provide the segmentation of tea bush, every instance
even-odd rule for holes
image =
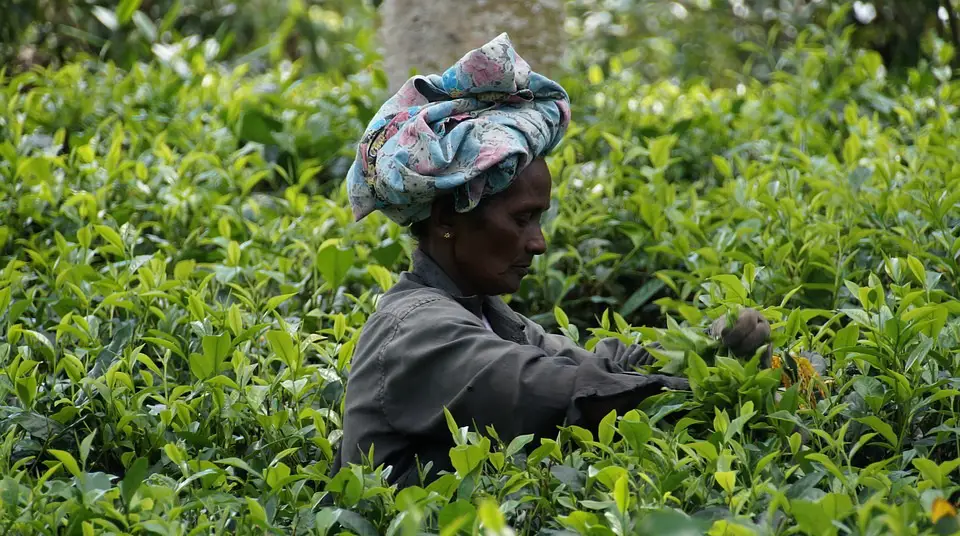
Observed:
[[[576,124],[551,161],[555,203],[544,223],[551,249],[511,301],[516,308],[589,347],[602,336],[661,342],[656,368],[688,375],[693,392],[664,394],[623,415],[610,414],[595,432],[568,426],[550,438],[503,438],[450,421],[454,472],[426,486],[398,491],[385,484],[389,468],[352,467],[327,475],[340,438],[341,397],[359,331],[382,293],[406,267],[413,245],[408,233],[377,215],[354,224],[341,179],[359,134],[383,96],[382,73],[367,70],[343,79],[301,72],[297,61],[256,74],[211,62],[200,43],[185,42],[167,57],[121,70],[110,63],[80,62],[1,78],[0,109],[0,526],[5,534],[648,534],[950,534],[957,531],[960,368],[960,265],[959,85],[941,65],[920,66],[901,81],[889,78],[877,53],[851,48],[848,32],[838,25],[803,31],[768,82],[747,79],[738,87],[717,90],[702,82],[645,82],[632,74],[630,52],[564,80],[574,99]],[[774,326],[774,367],[713,353],[702,330],[713,318],[744,305],[761,309]]]
[[[949,0],[875,0],[851,2],[847,0],[784,1],[780,0],[733,0],[718,2],[707,0],[638,1],[568,0],[571,16],[567,25],[578,49],[572,58],[577,66],[586,69],[593,62],[605,61],[610,53],[627,49],[643,51],[643,61],[632,65],[632,70],[654,79],[706,77],[716,84],[736,83],[743,72],[764,79],[777,69],[780,50],[794,41],[800,31],[810,24],[825,25],[830,18],[840,16],[848,27],[852,44],[880,52],[889,71],[898,73],[937,57],[943,41],[952,48],[960,46],[960,29],[957,25],[956,2]],[[758,48],[764,49],[764,55],[755,54]]]
[[[373,51],[374,7],[366,0],[283,0],[279,2],[213,0],[8,0],[4,5],[4,18],[0,20],[0,63],[22,71],[35,65],[58,66],[91,55],[129,69],[136,62],[164,56],[172,46],[185,39],[202,39],[218,60],[248,64],[273,63],[279,58],[304,58],[305,68],[328,73],[352,72],[365,65]]]

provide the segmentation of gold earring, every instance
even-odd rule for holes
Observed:
[[[443,237],[446,239],[450,239],[452,237],[451,233],[448,232],[443,235]]]

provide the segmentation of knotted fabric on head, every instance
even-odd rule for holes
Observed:
[[[561,85],[536,72],[516,53],[506,33],[470,52],[441,75],[416,76],[407,81],[380,109],[368,126],[358,145],[356,156],[347,176],[348,195],[357,221],[378,209],[397,224],[406,225],[426,219],[430,214],[433,199],[444,193],[452,193],[455,210],[463,213],[474,209],[482,198],[505,190],[529,163],[553,150],[562,138],[570,122],[569,96]]]

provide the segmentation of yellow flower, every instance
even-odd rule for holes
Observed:
[[[934,524],[938,523],[943,517],[956,517],[958,513],[956,508],[948,501],[942,498],[938,498],[934,500],[931,509],[931,518]]]
[[[787,353],[786,356],[774,354],[771,361],[771,368],[776,369],[784,368],[784,372],[781,376],[781,381],[784,388],[790,388],[796,380],[800,391],[807,393],[810,405],[816,405],[816,399],[812,390],[815,386],[820,395],[825,397],[826,393],[823,387],[824,382],[810,361],[810,360],[804,357],[799,357],[792,353]],[[790,368],[784,367],[784,358],[787,357],[795,362],[796,378],[792,378]]]
[[[773,354],[771,362],[771,368],[775,369],[779,369],[783,367],[783,358],[778,354]],[[781,382],[784,388],[789,388],[792,384],[788,371],[784,371],[781,375]]]
[[[821,377],[808,359],[803,357],[796,358],[800,387],[805,391],[810,392],[813,386],[816,386],[821,395],[825,397],[826,393],[818,381]]]

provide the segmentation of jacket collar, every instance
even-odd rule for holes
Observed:
[[[527,340],[525,333],[525,326],[519,319],[517,315],[500,297],[492,296],[464,295],[458,287],[442,268],[425,252],[418,248],[412,254],[413,266],[412,275],[424,285],[439,290],[450,297],[479,318],[486,317],[493,331],[506,340],[525,344]]]

